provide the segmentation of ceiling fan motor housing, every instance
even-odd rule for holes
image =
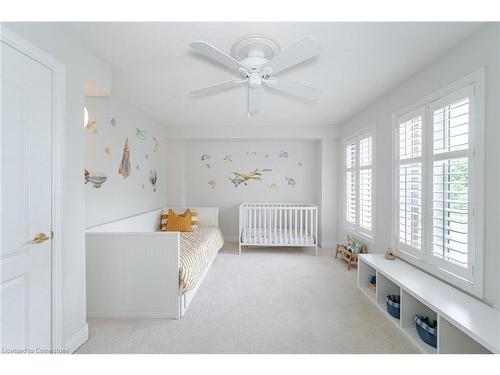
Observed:
[[[231,50],[231,56],[249,68],[253,71],[258,71],[260,67],[281,52],[281,48],[277,42],[268,36],[259,34],[252,34],[240,38],[233,46]]]

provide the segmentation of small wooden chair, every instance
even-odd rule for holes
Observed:
[[[341,259],[347,262],[348,270],[354,265],[357,266],[358,256],[356,256],[360,253],[365,253],[365,245],[361,241],[354,239],[352,239],[348,234],[346,243],[339,243],[336,248],[335,255],[335,260],[340,253]],[[353,246],[356,244],[357,246]]]

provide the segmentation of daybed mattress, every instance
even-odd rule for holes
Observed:
[[[207,268],[215,258],[218,252],[222,247],[224,242],[221,231],[217,226],[200,225],[191,232],[181,232],[180,237],[180,257],[179,280],[180,291],[182,295],[194,287]]]

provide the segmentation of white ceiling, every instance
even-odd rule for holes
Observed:
[[[307,124],[322,125],[340,124],[374,100],[428,64],[482,25],[471,23],[236,23],[93,23],[67,23],[67,25],[82,41],[113,68],[113,93],[138,106],[163,125],[303,125]],[[280,73],[281,77],[321,89],[323,93],[318,101],[311,103],[269,90],[265,92],[262,112],[247,118],[247,93],[244,87],[201,98],[189,97],[190,90],[237,77],[233,72],[189,50],[188,43],[195,40],[207,41],[228,54],[233,42],[242,36],[250,33],[261,33],[269,35],[280,43],[282,48],[287,48],[307,36],[311,36],[318,41],[322,49],[319,57]]]

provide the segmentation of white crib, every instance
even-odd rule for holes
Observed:
[[[285,203],[242,203],[239,208],[239,252],[241,255],[241,246],[250,246],[315,247],[315,252],[318,256],[317,240],[318,222],[317,206],[305,204]]]

